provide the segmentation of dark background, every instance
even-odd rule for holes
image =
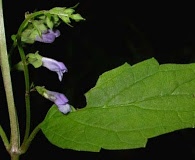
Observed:
[[[94,86],[99,76],[104,72],[127,62],[132,65],[143,60],[153,57],[157,59],[160,64],[167,63],[191,63],[195,61],[194,50],[195,37],[193,21],[193,11],[189,9],[190,3],[186,8],[184,5],[165,3],[155,3],[132,1],[118,1],[108,3],[104,1],[74,0],[52,0],[48,1],[44,0],[40,1],[18,1],[4,0],[4,17],[8,51],[12,44],[10,37],[17,32],[19,26],[24,19],[24,13],[28,11],[32,12],[36,10],[49,9],[59,6],[62,7],[72,7],[78,2],[81,4],[75,10],[87,20],[77,23],[73,23],[74,27],[72,28],[64,24],[59,25],[61,36],[52,44],[47,44],[37,43],[28,46],[28,52],[34,52],[38,50],[41,55],[63,61],[66,65],[69,71],[64,74],[63,82],[59,82],[56,73],[52,73],[44,68],[34,69],[30,66],[30,79],[37,85],[44,85],[48,89],[64,93],[74,107],[81,108],[85,106],[85,99],[84,95],[90,88]],[[26,154],[21,156],[21,160],[33,160],[42,157],[49,160],[58,159],[80,159],[109,160],[113,159],[134,160],[140,159],[144,160],[153,159],[181,159],[190,160],[195,159],[195,141],[193,129],[185,129],[149,139],[146,148],[114,151],[103,150],[99,153],[72,151],[74,150],[64,150],[52,145],[40,131],[35,138]],[[15,98],[22,134],[23,135],[25,125],[24,92],[23,72],[12,72],[12,78]],[[32,104],[31,111],[33,120],[31,124],[33,128],[42,121],[52,103],[35,94],[31,95]],[[7,113],[6,103],[2,79],[0,80],[0,97],[1,101],[0,116],[0,123],[9,134],[9,121]],[[0,141],[0,159],[10,159],[4,148],[2,141]],[[18,61],[19,57],[16,51],[13,61]]]

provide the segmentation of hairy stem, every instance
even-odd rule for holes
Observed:
[[[11,155],[11,160],[19,160],[20,155]]]
[[[10,123],[11,132],[10,139],[10,147],[9,151],[10,155],[17,154],[19,154],[20,138],[19,128],[18,119],[15,106],[13,94],[12,84],[10,72],[10,68],[8,58],[6,42],[4,25],[3,10],[2,4],[2,0],[0,0],[0,62],[3,79],[6,96],[8,108]]]

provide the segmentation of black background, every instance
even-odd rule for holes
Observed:
[[[11,35],[16,33],[19,26],[24,19],[24,13],[28,11],[32,12],[36,10],[49,9],[59,6],[62,7],[71,7],[78,3],[80,3],[76,10],[87,20],[77,23],[73,23],[74,27],[72,28],[64,24],[59,25],[61,36],[56,39],[54,43],[50,44],[35,43],[34,45],[29,45],[26,49],[27,52],[34,52],[38,50],[41,55],[63,61],[66,65],[69,71],[64,74],[63,82],[59,82],[56,74],[49,71],[44,68],[34,69],[30,66],[30,79],[37,85],[44,85],[48,89],[64,93],[69,99],[70,103],[77,108],[81,108],[85,106],[85,99],[84,95],[90,88],[94,86],[99,76],[104,72],[127,62],[132,65],[143,60],[153,57],[157,59],[160,64],[167,63],[191,63],[195,61],[194,50],[195,37],[193,21],[193,10],[190,9],[191,4],[184,5],[165,3],[155,3],[132,1],[119,1],[111,2],[82,0],[78,1],[74,0],[52,0],[48,1],[44,0],[40,1],[19,1],[3,0],[5,26],[8,51],[12,44]],[[64,150],[52,145],[40,131],[35,138],[26,154],[21,156],[21,160],[32,160],[44,157],[48,160],[59,159],[91,159],[98,160],[121,159],[125,160],[129,159],[134,160],[140,159],[144,160],[153,159],[177,159],[179,158],[187,160],[195,159],[195,141],[193,129],[185,129],[149,139],[146,148],[114,151],[103,150],[99,153],[72,151],[74,150]],[[25,114],[23,94],[24,90],[23,73],[17,72],[12,72],[12,78],[15,98],[21,129],[21,135],[23,135],[25,124]],[[31,112],[33,120],[31,124],[32,128],[42,121],[52,103],[33,93],[31,98],[32,102]],[[1,78],[0,93],[1,104],[0,115],[0,122],[4,129],[9,133],[9,122],[7,113],[5,96],[4,92],[2,79]],[[0,159],[10,159],[4,148],[2,141],[0,141]],[[19,57],[16,51],[13,61],[18,61]]]

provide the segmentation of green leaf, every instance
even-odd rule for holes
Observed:
[[[42,33],[47,30],[47,28],[43,22],[43,20],[37,21],[39,20],[35,20],[30,24],[28,25],[22,33],[21,37],[21,41],[26,43],[30,43],[31,44],[35,42],[36,35],[37,36],[41,36]]]
[[[38,32],[36,29],[32,28],[32,24],[30,29],[30,27],[26,29],[22,32],[21,39],[22,42],[29,43],[31,44],[35,42],[35,37],[40,34]]]
[[[45,20],[47,25],[49,29],[53,29],[54,24],[51,19],[52,18],[50,14],[47,14],[46,20]]]
[[[20,71],[24,71],[24,66],[22,61],[19,62],[12,67],[12,71],[16,71],[14,70]]]
[[[71,8],[67,8],[64,12],[69,15],[72,15],[75,11],[75,10]]]
[[[77,22],[78,22],[82,20],[86,20],[79,14],[72,14],[76,11],[73,9],[75,7],[70,8],[60,7],[55,7],[51,9],[50,8],[49,13],[53,15],[57,15],[62,21],[71,27],[74,27],[70,24],[71,22],[70,18],[76,21]]]
[[[98,151],[102,148],[107,149],[129,149],[145,147],[148,139],[163,134],[186,128],[194,128],[195,124],[195,64],[167,64],[159,65],[157,61],[153,58],[150,59],[131,66],[126,63],[119,67],[104,73],[99,78],[95,87],[86,93],[87,106],[82,109],[77,110],[65,115],[59,112],[56,106],[54,106],[49,110],[42,126],[42,131],[51,143],[62,148],[86,151]]]
[[[75,14],[71,15],[71,18],[77,22],[81,21],[82,20],[86,20],[79,14]]]
[[[42,66],[42,56],[38,54],[38,50],[36,53],[30,53],[26,55],[27,61],[28,63],[32,65],[36,68],[38,68]]]
[[[40,37],[44,31],[47,31],[47,26],[45,25],[43,20],[35,20],[33,21],[32,22],[33,27],[34,27],[37,31],[39,35]]]
[[[60,25],[61,22],[60,21],[58,15],[54,14],[50,14],[49,11],[47,14],[46,12],[44,16],[45,16],[44,22],[49,29],[52,29]]]
[[[66,7],[55,7],[49,10],[50,15],[51,14],[58,15],[62,15],[67,16],[67,13],[65,13]]]

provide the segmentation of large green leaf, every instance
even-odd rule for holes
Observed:
[[[85,108],[74,111],[67,115],[64,115],[58,111],[56,106],[53,106],[49,111],[42,126],[42,131],[51,143],[59,147],[63,148],[86,151],[98,151],[102,148],[107,149],[129,149],[143,147],[146,145],[148,138],[154,137],[163,134],[186,128],[194,128],[195,122],[195,64],[169,64],[159,65],[157,61],[153,58],[149,59],[132,66],[126,63],[119,67],[110,71],[106,72],[100,76],[95,87],[86,93],[87,106]]]

